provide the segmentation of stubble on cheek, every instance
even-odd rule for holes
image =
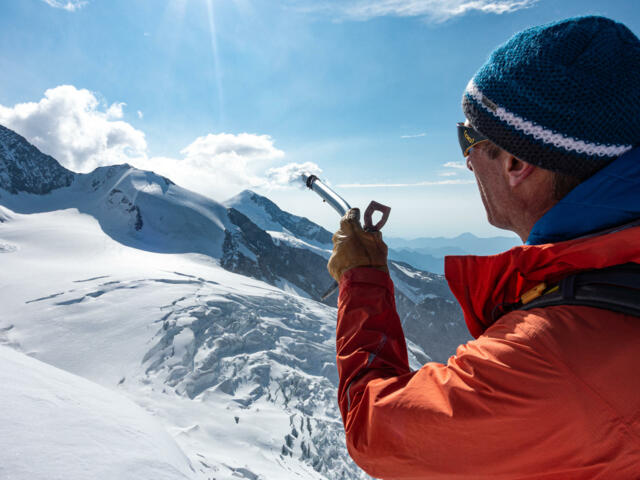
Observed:
[[[476,174],[476,182],[482,202],[486,213],[488,222],[493,225],[492,220],[492,215],[490,206],[488,200],[487,193],[485,189],[484,185],[480,180]]]

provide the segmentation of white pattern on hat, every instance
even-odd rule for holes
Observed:
[[[617,157],[632,149],[632,145],[603,145],[572,138],[545,128],[521,117],[499,106],[487,98],[479,89],[472,79],[467,86],[465,93],[469,95],[488,112],[514,128],[534,138],[535,139],[562,149],[590,156],[609,157]]]

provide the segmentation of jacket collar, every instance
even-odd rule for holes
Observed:
[[[528,237],[527,244],[532,245],[564,241],[602,230],[640,218],[640,146],[621,156],[576,187],[536,222]]]
[[[554,283],[571,274],[586,270],[603,268],[630,262],[640,263],[640,225],[616,230],[605,234],[581,238],[562,242],[537,245],[521,245],[501,254],[486,257],[476,256],[449,256],[445,258],[445,274],[451,290],[462,307],[467,325],[471,334],[476,338],[494,323],[493,310],[500,305],[517,302],[523,294],[541,282]]]

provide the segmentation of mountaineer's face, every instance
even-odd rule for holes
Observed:
[[[510,223],[508,217],[508,209],[509,193],[508,182],[503,174],[502,163],[499,158],[491,158],[488,153],[484,144],[473,147],[466,159],[467,167],[474,173],[481,198],[486,211],[489,223],[499,228],[510,228]]]

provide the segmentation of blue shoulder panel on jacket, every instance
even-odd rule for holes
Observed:
[[[526,243],[532,245],[564,241],[633,221],[640,218],[640,146],[624,154],[575,188],[535,223]]]

